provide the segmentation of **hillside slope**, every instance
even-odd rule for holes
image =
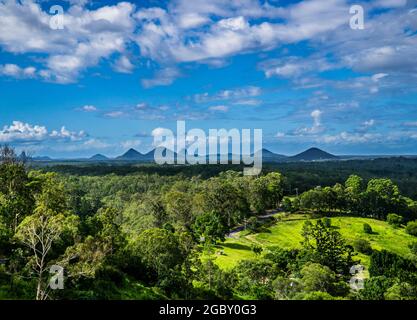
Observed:
[[[256,258],[255,254],[251,251],[251,246],[255,244],[260,245],[264,248],[271,246],[278,246],[284,248],[300,248],[302,239],[301,233],[302,227],[307,217],[303,215],[292,215],[282,221],[276,223],[265,232],[254,234],[250,234],[245,231],[239,233],[228,239],[217,248],[223,251],[224,255],[216,255],[216,263],[221,267],[225,269],[229,269],[236,265],[239,260]],[[335,217],[331,219],[332,227],[342,234],[348,244],[352,245],[355,239],[365,239],[371,242],[372,248],[378,250],[385,249],[405,257],[411,254],[408,245],[413,242],[417,241],[416,237],[406,234],[403,228],[394,228],[383,221],[366,218],[354,217]],[[369,266],[369,256],[358,254],[355,258],[356,260],[360,259],[365,266]],[[367,234],[363,232],[363,223],[368,223],[373,228],[373,234]]]

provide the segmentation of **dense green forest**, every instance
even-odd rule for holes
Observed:
[[[81,165],[66,165],[38,167],[21,162],[10,147],[1,147],[0,159],[0,299],[302,299],[307,300],[340,299],[375,300],[390,299],[417,299],[417,191],[416,160],[402,158],[373,160],[275,164],[267,165],[262,175],[255,177],[243,176],[239,167],[225,166]],[[284,246],[279,240],[269,244],[253,241],[253,258],[241,258],[231,267],[224,267],[217,257],[226,254],[220,250],[238,231],[253,239],[281,225],[283,217],[302,221],[302,228],[294,237],[300,237],[299,245],[292,247]],[[375,230],[376,221],[384,221],[391,229],[389,241],[398,241],[403,250],[375,249],[365,236],[379,233]],[[338,217],[361,220],[360,231],[354,231],[363,236],[353,243],[331,222]],[[361,265],[361,257],[367,257],[363,288],[352,288],[352,267]],[[64,269],[65,288],[55,290],[51,288],[51,266],[60,266]],[[361,223],[366,218],[375,223]]]

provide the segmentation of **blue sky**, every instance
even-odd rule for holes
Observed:
[[[337,154],[417,154],[417,0],[393,0],[356,1],[340,0],[269,1],[251,0],[188,0],[124,2],[114,1],[8,1],[0,1],[0,143],[7,143],[36,155],[47,155],[55,157],[78,157],[101,153],[111,156],[119,155],[131,147],[144,152],[152,148],[153,137],[160,127],[175,129],[177,120],[185,120],[187,128],[263,128],[263,146],[278,153],[294,154],[314,145]],[[353,30],[350,26],[350,9],[355,3],[364,9],[364,30]],[[50,28],[52,5],[60,5],[64,9],[63,29]]]

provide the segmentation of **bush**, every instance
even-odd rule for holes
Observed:
[[[331,226],[331,219],[329,218],[323,218],[322,220],[324,224],[327,228],[330,228]]]
[[[262,246],[258,245],[253,245],[252,244],[251,249],[253,253],[254,251],[255,255],[259,255],[261,254],[263,250]]]
[[[251,231],[252,232],[256,232],[260,225],[256,217],[254,215],[247,220],[247,226],[246,224],[247,229]]]
[[[400,226],[403,220],[403,217],[399,215],[392,213],[391,213],[387,215],[387,220],[385,221],[389,222],[387,223],[393,226],[398,227]]]
[[[281,202],[281,206],[282,210],[286,211],[287,212],[293,212],[294,210],[291,199],[292,198],[286,197],[285,196]]]
[[[412,242],[414,243],[409,244],[409,246],[408,246],[413,254],[416,255],[417,255],[417,242]]]
[[[334,300],[338,299],[332,296],[328,293],[327,292],[313,291],[315,292],[301,293],[295,296],[295,299],[298,300]]]
[[[363,229],[366,234],[372,234],[373,232],[372,228],[368,223],[364,223],[363,225]]]
[[[415,236],[417,236],[417,221],[412,221],[408,223],[405,230],[408,234]]]
[[[364,239],[356,239],[354,242],[353,246],[355,250],[356,251],[368,255],[372,253],[372,248],[370,242]]]

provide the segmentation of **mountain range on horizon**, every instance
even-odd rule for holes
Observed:
[[[335,155],[315,147],[313,147],[292,156],[275,153],[267,149],[262,149],[262,158],[264,163],[291,162],[308,161],[323,161],[355,159],[371,159],[388,157],[392,156],[370,156],[362,155],[364,156]],[[115,161],[124,162],[153,162],[156,149],[151,150],[146,153],[142,153],[132,148],[131,148],[122,155],[112,158],[106,156],[102,154],[96,154],[89,158],[67,159],[54,159],[47,156],[29,157],[33,161],[39,162],[62,161],[75,161],[102,162],[111,162]],[[19,156],[26,159],[28,158],[24,152]],[[233,154],[229,153],[227,158],[231,161]],[[220,154],[218,154],[216,158],[220,159]],[[174,151],[174,156],[176,159],[177,155]],[[209,155],[205,157],[208,159]]]

